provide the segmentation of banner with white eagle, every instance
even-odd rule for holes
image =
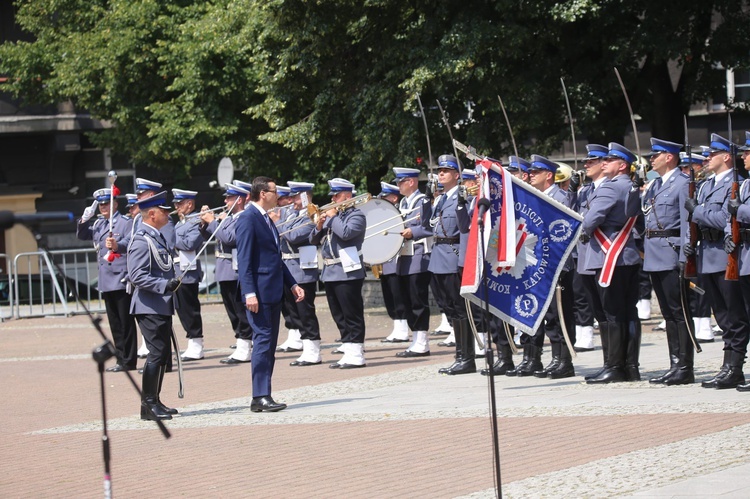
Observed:
[[[572,252],[580,233],[582,218],[575,212],[513,176],[498,163],[487,158],[475,161],[480,177],[480,191],[477,196],[490,200],[490,208],[484,215],[485,238],[483,242],[486,258],[482,263],[478,223],[478,210],[474,210],[465,259],[461,290],[461,296],[483,308],[485,287],[481,284],[482,278],[486,279],[490,312],[522,332],[532,334],[541,324],[547,309],[554,298],[555,288],[566,260]]]

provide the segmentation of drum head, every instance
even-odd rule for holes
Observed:
[[[400,210],[384,199],[372,199],[358,208],[366,215],[367,229],[362,249],[363,262],[371,265],[380,264],[386,262],[395,256],[401,248],[403,243],[403,238],[400,234],[405,228],[403,220],[400,216]]]

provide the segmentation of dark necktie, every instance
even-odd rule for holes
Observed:
[[[267,224],[272,232],[274,239],[274,241],[278,249],[279,244],[279,240],[277,231],[274,224],[271,221],[267,213],[264,213],[264,218]]]

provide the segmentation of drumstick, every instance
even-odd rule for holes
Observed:
[[[405,211],[400,214],[386,219],[376,223],[367,227],[367,231],[373,228],[383,224],[399,218],[416,210],[422,208],[422,206],[417,206],[413,208]]]
[[[390,230],[397,227],[401,227],[401,230],[404,230],[403,224],[420,218],[420,216],[418,215],[408,219],[404,220],[404,221],[386,228],[381,231],[376,232],[366,236],[364,239],[366,240],[374,236],[381,235],[385,235],[400,234],[402,231],[394,232],[387,232]],[[369,231],[369,226],[368,229]]]

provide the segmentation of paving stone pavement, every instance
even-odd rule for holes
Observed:
[[[480,375],[442,376],[436,370],[452,362],[453,351],[435,345],[441,337],[433,337],[431,357],[399,360],[394,355],[406,346],[380,343],[390,331],[391,322],[381,309],[367,311],[367,368],[352,371],[328,370],[337,335],[324,301],[319,298],[325,364],[301,368],[288,365],[298,354],[278,353],[274,381],[274,399],[289,404],[288,410],[272,414],[250,412],[250,365],[224,366],[218,361],[230,353],[233,336],[221,305],[203,306],[206,358],[185,364],[185,397],[177,398],[177,374],[167,374],[161,399],[181,413],[166,424],[173,436],[165,440],[154,423],[141,421],[137,396],[123,373],[105,373],[105,384],[114,497],[464,497],[495,497],[493,454],[487,378]],[[698,384],[676,387],[651,387],[646,380],[669,365],[664,334],[650,330],[661,318],[645,321],[640,368],[644,381],[603,386],[585,385],[582,375],[593,373],[601,365],[601,350],[579,354],[574,360],[578,377],[561,380],[497,377],[496,389],[502,493],[506,497],[750,497],[750,395],[731,390],[704,390]],[[5,401],[0,428],[0,497],[102,497],[102,431],[99,377],[90,352],[102,341],[84,316],[14,320],[0,323],[0,396]],[[696,356],[696,378],[706,378],[720,366],[722,342],[716,341]]]

